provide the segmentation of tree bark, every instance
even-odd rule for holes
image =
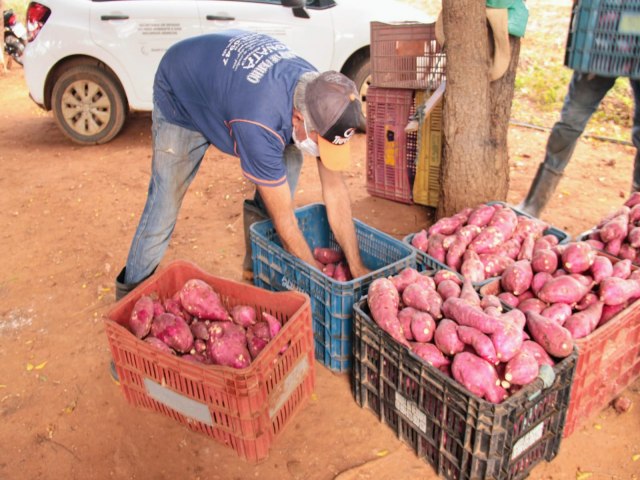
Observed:
[[[444,98],[443,119],[443,153],[440,176],[440,200],[435,217],[449,216],[467,207],[493,200],[506,200],[509,184],[509,162],[507,144],[507,136],[519,49],[519,39],[510,36],[511,60],[507,73],[495,82],[489,82],[489,71],[493,45],[486,17],[485,3],[477,0],[443,0],[443,27],[446,40],[444,48],[447,58],[447,85]]]

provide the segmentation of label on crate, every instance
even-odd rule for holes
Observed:
[[[176,411],[197,421],[213,426],[213,422],[207,405],[184,396],[175,392],[148,378],[144,378],[144,382],[147,392],[152,398],[166,406]]]
[[[518,457],[525,451],[539,440],[543,436],[544,432],[544,421],[537,426],[518,440],[514,445],[511,456],[511,460]]]
[[[395,406],[396,410],[414,424],[421,432],[426,432],[427,426],[427,417],[419,408],[415,403],[403,397],[397,390],[395,393]]]
[[[640,13],[630,13],[624,12],[621,13],[618,31],[619,33],[623,34],[640,35]]]
[[[281,382],[271,394],[269,412],[270,419],[277,415],[284,404],[291,396],[293,392],[305,379],[310,369],[308,358],[305,356],[289,373],[282,383]]]
[[[284,276],[281,279],[281,286],[290,291],[296,291],[301,293],[305,293],[304,291],[297,287],[298,286],[294,283],[295,282]]]

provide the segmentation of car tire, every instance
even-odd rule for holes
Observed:
[[[353,80],[360,94],[361,100],[363,107],[366,105],[366,95],[371,82],[371,68],[370,57],[367,55],[362,55],[355,60],[345,70],[344,74]]]
[[[127,112],[127,102],[121,87],[110,72],[94,64],[82,64],[71,67],[58,76],[52,90],[52,108],[56,122],[65,135],[78,144],[87,145],[103,144],[113,139],[122,130]]]

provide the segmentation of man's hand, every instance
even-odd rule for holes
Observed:
[[[329,224],[338,244],[341,246],[353,277],[357,278],[367,274],[371,271],[363,264],[360,254],[348,190],[341,173],[329,170],[318,159],[318,170],[322,186],[323,200],[326,206]]]

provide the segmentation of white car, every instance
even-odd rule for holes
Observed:
[[[45,110],[52,110],[57,124],[70,139],[83,145],[107,143],[120,132],[129,111],[150,111],[152,107],[152,85],[157,66],[168,46],[184,38],[232,28],[266,33],[279,39],[321,71],[330,70],[340,71],[352,78],[364,96],[370,74],[370,21],[390,22],[403,21],[433,22],[426,12],[396,0],[301,0],[40,0],[30,2],[27,11],[28,44],[24,56],[24,74],[31,98]]]

